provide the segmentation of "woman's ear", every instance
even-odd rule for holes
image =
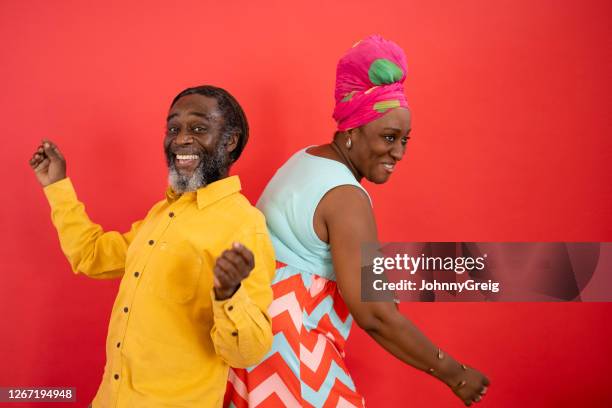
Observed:
[[[362,136],[361,127],[357,128],[354,128],[347,131],[347,137],[351,140],[351,144],[353,144],[358,141],[361,136]]]

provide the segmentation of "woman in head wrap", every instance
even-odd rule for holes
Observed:
[[[364,178],[375,183],[386,182],[403,156],[411,126],[411,117],[402,85],[406,75],[406,57],[399,46],[378,36],[371,36],[356,44],[340,61],[337,68],[334,117],[338,129],[331,143],[301,150],[292,156],[276,173],[265,189],[257,205],[265,215],[279,264],[273,282],[274,300],[269,310],[275,335],[272,349],[259,365],[245,369],[231,369],[225,405],[239,407],[274,406],[305,407],[362,407],[364,403],[344,364],[344,346],[354,318],[357,324],[382,346],[399,359],[443,381],[467,405],[479,401],[486,392],[488,381],[481,373],[456,361],[433,344],[389,302],[361,302],[361,243],[377,241],[377,232],[369,196],[359,182]]]

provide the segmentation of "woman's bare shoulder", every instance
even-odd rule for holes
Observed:
[[[328,143],[323,145],[313,146],[308,148],[305,152],[311,155],[328,159],[332,160],[339,161],[334,151]]]
[[[328,191],[324,196],[319,203],[322,215],[325,219],[334,218],[349,219],[353,217],[360,217],[372,213],[369,199],[366,193],[358,187],[353,185],[340,185]]]

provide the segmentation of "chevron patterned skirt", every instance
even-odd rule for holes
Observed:
[[[230,369],[224,407],[236,408],[251,407],[267,408],[272,407],[326,407],[351,408],[364,406],[362,397],[357,393],[353,382],[344,364],[344,347],[352,325],[352,317],[339,293],[335,282],[310,273],[301,272],[289,266],[277,269],[273,283],[274,300],[269,309],[274,337],[272,349],[258,365],[245,369]]]

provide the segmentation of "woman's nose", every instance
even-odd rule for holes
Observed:
[[[405,152],[405,145],[401,144],[401,142],[393,145],[391,150],[390,153],[391,156],[394,160],[399,161],[402,159]]]

